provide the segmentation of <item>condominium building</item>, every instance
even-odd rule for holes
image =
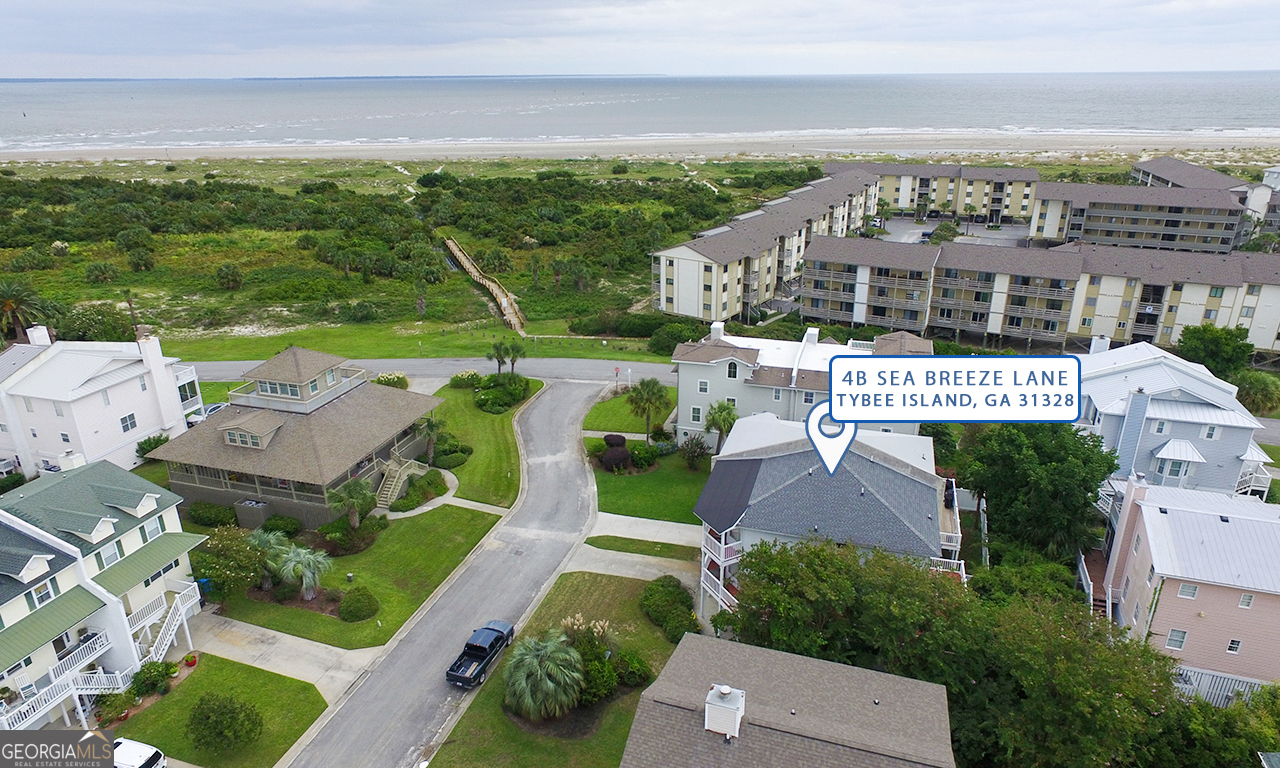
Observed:
[[[1155,186],[1134,186],[1041,182],[1036,189],[1028,236],[1033,239],[1064,242],[1079,241],[1089,243],[1214,253],[1228,253],[1243,242],[1245,207],[1237,193],[1229,190]]]
[[[105,461],[48,473],[0,497],[0,686],[8,690],[0,707],[0,730],[37,729],[53,722],[91,727],[84,703],[99,694],[125,690],[142,662],[163,660],[182,632],[188,649],[192,645],[186,622],[199,608],[199,595],[190,573],[189,551],[206,537],[182,532],[176,507],[179,496],[109,462]]]
[[[946,212],[981,215],[993,222],[1009,221],[1015,217],[1028,217],[1039,176],[1035,169],[1008,167],[993,167],[907,163],[827,163],[827,172],[855,170],[872,173],[879,177],[877,197],[886,203],[890,210],[921,212]]]
[[[1233,193],[1254,219],[1261,222],[1266,230],[1275,231],[1280,222],[1280,213],[1276,212],[1280,204],[1280,177],[1269,176],[1264,172],[1263,183],[1248,182],[1223,173],[1168,156],[1163,156],[1134,164],[1130,175],[1137,183],[1148,186],[1227,190]]]
[[[15,463],[29,479],[41,471],[57,471],[66,456],[81,455],[88,463],[104,459],[127,469],[142,463],[135,450],[139,441],[155,435],[179,436],[187,430],[184,414],[203,405],[194,367],[179,365],[179,359],[163,356],[158,337],[146,333],[135,343],[50,341],[48,329],[38,326],[29,329],[30,344],[14,344],[0,354],[0,471],[13,471]]]
[[[806,247],[815,236],[841,237],[861,227],[868,211],[875,212],[876,176],[859,171],[848,171],[813,181],[755,210],[735,217],[726,225],[699,233],[695,239],[653,254],[653,308],[662,312],[712,322],[738,317],[747,319],[755,309],[778,296],[788,295],[798,281]]]

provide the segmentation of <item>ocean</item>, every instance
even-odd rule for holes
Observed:
[[[633,77],[490,77],[188,80],[0,80],[0,152],[163,147],[238,147],[551,142],[618,138],[715,138],[789,136],[873,136],[877,134],[921,134],[1201,136],[1217,134],[1239,143],[1242,139],[1280,137],[1280,72],[1224,73],[840,76],[719,78]]]

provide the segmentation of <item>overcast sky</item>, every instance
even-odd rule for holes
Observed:
[[[0,77],[276,77],[412,75],[637,74],[699,75],[1236,70],[1280,68],[1280,0],[717,0],[48,0],[0,0]]]

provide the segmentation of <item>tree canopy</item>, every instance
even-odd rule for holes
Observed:
[[[1255,348],[1248,338],[1248,329],[1238,325],[1233,328],[1223,328],[1207,323],[1200,326],[1184,326],[1177,345],[1177,354],[1187,360],[1202,364],[1216,376],[1223,379],[1229,379],[1236,373],[1248,367]]]

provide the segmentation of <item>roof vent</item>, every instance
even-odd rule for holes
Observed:
[[[1220,516],[1220,521],[1225,523],[1229,523],[1229,519],[1227,516],[1223,515],[1224,516]]]
[[[738,737],[745,708],[745,691],[732,688],[727,685],[713,685],[706,697],[704,726],[705,730],[722,734],[727,738]]]

